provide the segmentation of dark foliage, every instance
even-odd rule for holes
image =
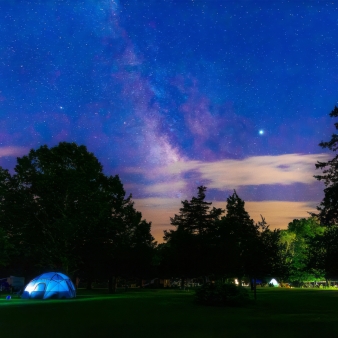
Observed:
[[[196,297],[195,299],[198,304],[214,306],[242,306],[249,303],[250,299],[248,290],[242,287],[239,287],[233,284],[227,283],[209,283],[199,287],[196,291]]]
[[[123,186],[118,176],[107,176],[103,174],[102,166],[94,155],[86,150],[86,146],[79,146],[74,143],[62,142],[51,149],[44,145],[36,150],[31,150],[28,155],[17,159],[15,174],[11,176],[7,171],[0,168],[0,231],[0,247],[4,247],[6,252],[5,258],[10,254],[12,268],[19,267],[27,275],[50,269],[62,271],[73,276],[82,271],[88,280],[95,277],[111,278],[114,276],[124,274],[143,275],[150,265],[154,243],[150,231],[151,224],[142,219],[142,214],[136,211],[130,196],[126,198]],[[9,264],[7,259],[0,264]],[[17,249],[14,253],[12,247]]]
[[[248,213],[245,209],[245,203],[237,194],[235,190],[232,195],[227,198],[227,203],[226,208],[227,212],[226,216],[222,217],[220,221],[216,223],[216,234],[215,238],[220,242],[217,245],[219,253],[226,265],[220,268],[229,275],[237,276],[240,280],[244,275],[252,275],[251,270],[256,258],[256,257],[253,253],[257,246],[258,232],[258,227],[250,217]]]
[[[261,222],[255,224],[245,209],[245,203],[237,194],[235,190],[234,192],[227,200],[227,215],[216,222],[215,231],[215,239],[217,256],[222,257],[222,259],[218,266],[218,274],[222,273],[231,276],[237,276],[240,280],[244,275],[251,279],[273,274],[276,276],[283,273],[282,264],[283,259],[280,254],[280,247],[279,242],[280,234],[279,230],[271,231],[263,216]]]
[[[322,170],[323,174],[314,176],[318,180],[324,181],[325,187],[324,192],[325,196],[320,204],[316,209],[320,212],[317,214],[312,214],[313,216],[317,216],[323,225],[329,225],[338,224],[338,153],[334,158],[326,162],[317,162],[316,168]],[[319,144],[322,148],[326,148],[336,153],[338,149],[338,134],[334,133],[331,138],[331,140],[327,142],[323,142],[323,141]],[[330,114],[331,117],[338,117],[338,109],[336,106]],[[338,128],[338,122],[334,123],[334,124],[337,130]]]
[[[307,255],[308,255],[308,268],[313,270],[320,271],[324,274],[326,280],[335,279],[338,277],[338,263],[337,259],[338,255],[338,225],[333,225],[326,228],[324,234],[319,234],[309,239],[308,243],[309,243]]]
[[[198,193],[197,197],[193,197],[190,201],[182,201],[182,207],[179,214],[171,218],[171,224],[177,228],[174,230],[164,231],[164,238],[166,244],[162,251],[163,263],[171,274],[182,277],[182,285],[186,277],[204,276],[213,273],[212,261],[214,261],[212,248],[212,243],[214,232],[215,221],[219,219],[224,210],[220,208],[211,207],[211,203],[205,201],[205,197],[206,187],[200,186],[198,189]]]

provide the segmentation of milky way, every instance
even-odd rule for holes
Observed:
[[[246,202],[250,213],[256,220],[262,212],[272,226],[284,227],[294,218],[304,217],[321,201],[323,186],[313,179],[315,161],[333,157],[318,146],[319,141],[328,140],[335,128],[328,115],[338,100],[337,5],[333,3],[306,1],[119,0],[61,0],[29,1],[9,0],[0,2],[0,115],[0,165],[13,171],[16,158],[43,144],[53,146],[62,141],[84,144],[103,164],[105,173],[111,175],[119,174],[127,192],[132,194],[137,206],[148,220],[153,222],[153,232],[160,241],[162,230],[169,227],[169,217],[177,212],[182,199],[190,198],[201,184],[209,186],[207,198],[223,208],[226,199],[234,188]]]

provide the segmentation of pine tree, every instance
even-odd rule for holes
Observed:
[[[211,207],[212,202],[206,202],[205,197],[206,187],[199,186],[197,197],[193,197],[190,201],[186,200],[181,202],[183,206],[180,210],[179,214],[171,218],[171,224],[177,228],[174,230],[164,231],[164,239],[167,243],[167,263],[173,273],[182,277],[182,287],[186,277],[206,275],[212,270],[211,254],[210,245],[210,237],[213,232],[215,225],[215,221],[219,219],[224,210],[220,208]]]
[[[170,218],[171,224],[177,227],[177,229],[186,231],[192,234],[197,234],[202,235],[208,232],[208,230],[212,224],[212,222],[220,216],[224,212],[222,209],[213,207],[210,211],[211,202],[206,202],[205,199],[206,195],[205,194],[207,188],[201,185],[198,189],[198,193],[197,197],[192,197],[191,201],[186,200],[181,202],[183,206],[180,210],[180,215],[175,214],[174,218]],[[169,236],[169,232],[165,232],[165,237]]]
[[[237,194],[235,190],[232,195],[227,198],[227,204],[226,208],[227,212],[226,216],[221,219],[218,226],[219,236],[221,240],[221,247],[228,253],[224,257],[227,262],[227,267],[224,267],[226,272],[236,274],[240,280],[245,275],[251,275],[251,270],[252,262],[255,258],[253,255],[253,249],[256,247],[258,235],[258,227],[250,217],[248,213],[245,209],[245,203]]]
[[[321,224],[330,226],[331,225],[338,224],[338,153],[334,158],[326,162],[317,162],[316,167],[318,169],[322,169],[323,174],[313,176],[319,181],[323,180],[325,185],[324,193],[325,195],[322,201],[318,207],[317,205],[318,214],[312,213],[312,216],[316,216],[320,219]],[[338,134],[334,133],[331,138],[331,140],[327,142],[323,142],[323,141],[319,144],[322,148],[326,148],[336,153],[338,149]],[[338,109],[336,106],[330,114],[330,117],[338,117]],[[338,122],[334,123],[336,129],[338,129]]]

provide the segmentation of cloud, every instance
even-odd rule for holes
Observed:
[[[176,191],[176,192],[182,190],[186,187],[186,184],[184,180],[178,180],[176,181],[172,181],[161,183],[150,185],[145,187],[145,191],[148,193],[155,195],[161,194],[162,196],[169,192]]]
[[[241,186],[256,185],[268,185],[279,184],[288,185],[296,183],[310,184],[316,180],[312,176],[317,173],[315,169],[315,163],[318,161],[325,161],[329,158],[328,154],[311,154],[307,155],[297,154],[284,154],[286,155],[268,156],[257,156],[251,157],[241,160],[232,160],[228,159],[212,162],[190,161],[185,162],[181,161],[171,164],[164,169],[168,174],[177,175],[185,172],[194,171],[199,173],[202,180],[206,181],[208,188],[219,189],[233,189]]]
[[[7,146],[9,147],[0,147],[0,158],[3,157],[15,157],[24,155],[28,153],[30,149],[23,147]]]

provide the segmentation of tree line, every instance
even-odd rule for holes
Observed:
[[[3,266],[8,266],[13,274],[31,276],[47,269],[59,270],[72,276],[80,274],[85,276],[89,286],[93,278],[108,278],[110,291],[114,289],[116,277],[122,275],[131,276],[149,272],[155,243],[150,231],[151,224],[142,219],[141,213],[135,210],[131,196],[126,196],[123,186],[118,176],[105,176],[102,171],[102,166],[94,155],[87,151],[86,147],[64,142],[53,148],[43,146],[36,150],[31,150],[28,155],[18,159],[12,176],[6,169],[0,168],[0,195],[1,262]]]
[[[54,147],[43,146],[18,159],[13,174],[0,166],[0,271],[30,277],[48,269],[59,270],[73,277],[81,275],[88,281],[88,288],[94,278],[107,278],[110,292],[114,292],[117,278],[122,276],[126,278],[148,278],[158,276],[165,278],[180,277],[182,286],[187,278],[197,277],[219,279],[235,277],[239,280],[246,278],[254,283],[256,279],[272,276],[284,281],[299,283],[308,280],[323,278],[327,280],[338,277],[338,178],[338,155],[326,162],[317,162],[316,167],[322,170],[322,174],[314,176],[325,183],[324,198],[310,218],[292,221],[286,230],[271,230],[262,215],[260,222],[253,222],[245,208],[245,203],[235,191],[227,199],[225,209],[212,207],[212,203],[205,200],[207,187],[203,186],[198,187],[197,195],[190,200],[183,201],[178,213],[170,219],[174,229],[164,232],[164,243],[157,244],[151,234],[151,222],[142,219],[142,214],[135,209],[131,194],[127,197],[119,176],[106,176],[98,159],[83,146],[62,142]],[[337,152],[338,146],[338,134],[333,134],[330,141],[320,143],[321,147]],[[338,118],[338,110],[336,106],[329,116]]]

